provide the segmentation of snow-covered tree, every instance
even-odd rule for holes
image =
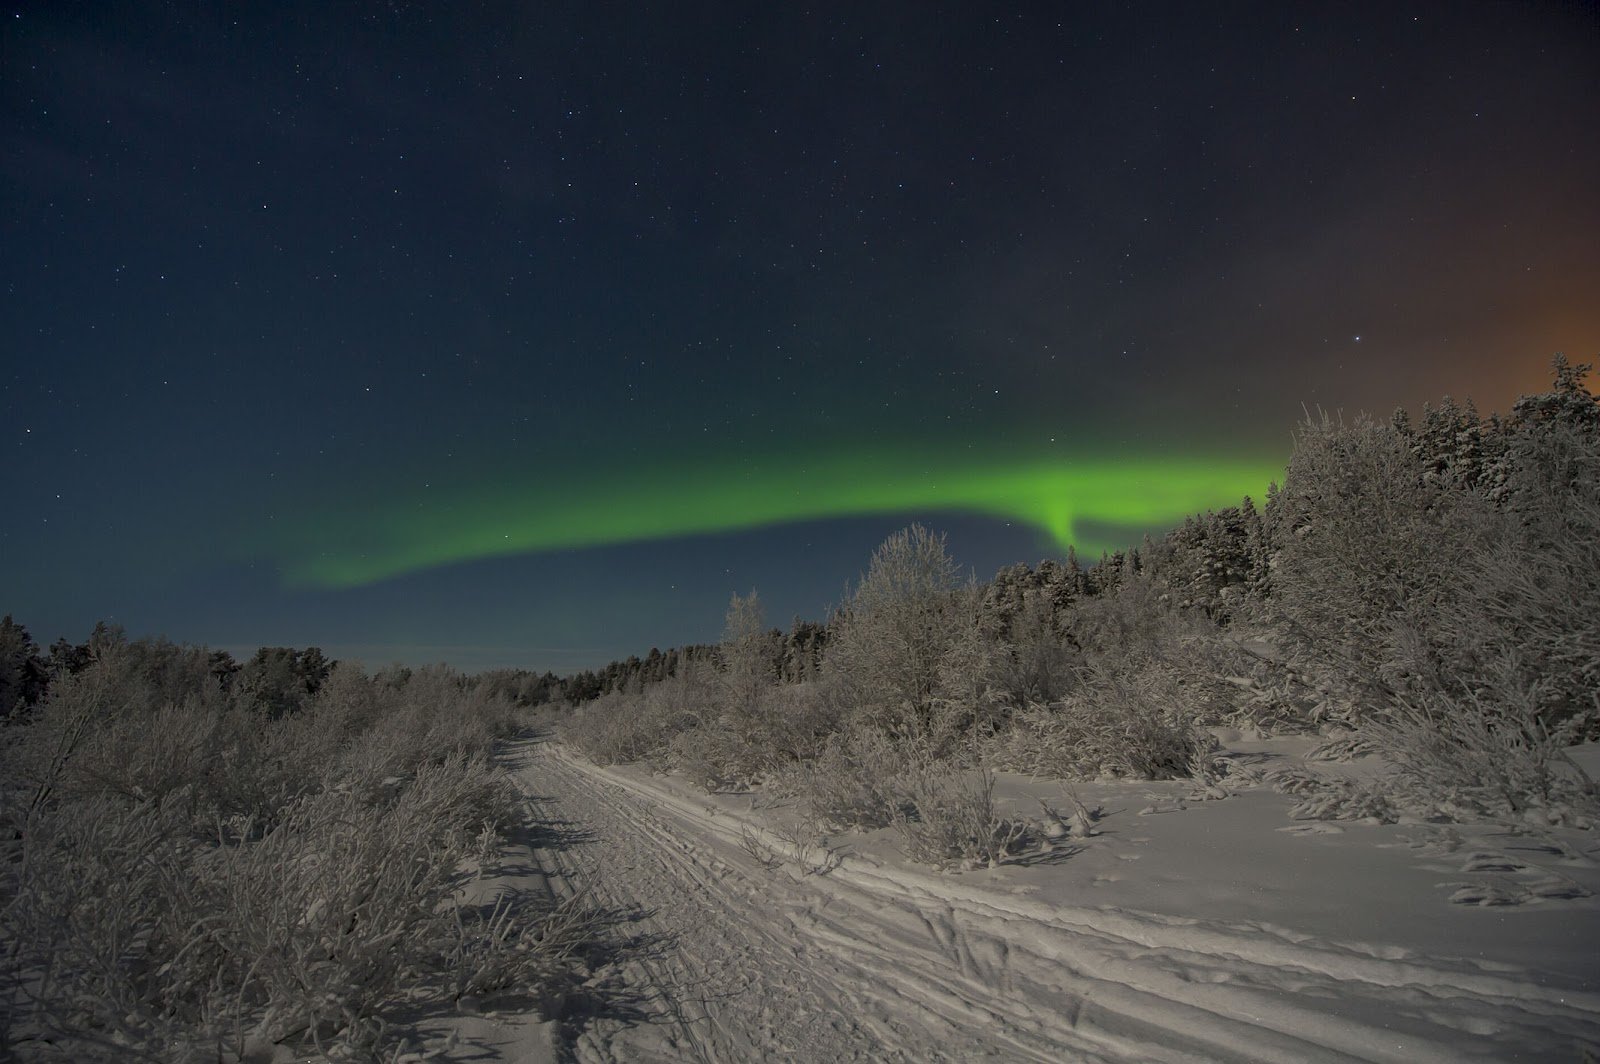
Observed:
[[[733,595],[728,606],[719,656],[722,665],[721,676],[727,706],[731,710],[749,712],[753,711],[763,692],[774,684],[776,669],[774,640],[765,625],[763,609],[758,595],[753,589],[748,596]]]
[[[963,626],[976,623],[976,612],[962,597],[965,586],[955,562],[946,553],[944,536],[931,533],[919,524],[891,535],[874,553],[870,566],[831,625],[824,667],[859,713],[895,732],[914,729],[927,723],[939,685],[941,666],[963,633]]]

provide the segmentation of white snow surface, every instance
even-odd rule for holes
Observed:
[[[462,1059],[617,1061],[1370,1061],[1585,1060],[1600,1044],[1600,832],[1561,828],[1537,836],[1486,826],[1301,822],[1287,818],[1295,799],[1255,786],[1221,800],[1193,801],[1191,783],[1077,784],[1076,798],[1102,812],[1095,833],[994,868],[941,874],[906,862],[891,831],[833,837],[803,862],[773,832],[787,822],[783,806],[758,794],[706,794],[682,779],[634,766],[599,768],[552,741],[525,739],[506,751],[536,819],[554,822],[556,831],[533,835],[527,864],[501,885],[581,892],[625,919],[617,927],[633,941],[590,980],[599,1007],[580,1009],[556,1023],[490,1012],[463,1029]],[[996,794],[1004,811],[1037,818],[1040,802],[1071,809],[1062,784],[1003,774]],[[1245,741],[1233,734],[1227,747],[1239,762],[1269,767],[1298,760],[1305,740]],[[749,837],[774,853],[792,859],[765,863],[750,853]],[[1489,898],[1494,905],[1452,903],[1451,897]]]

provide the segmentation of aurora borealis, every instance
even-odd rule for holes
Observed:
[[[1454,395],[1497,410],[1544,383],[1551,354],[1600,355],[1600,137],[1600,29],[1582,6],[1500,4],[1075,8],[1041,4],[731,5],[283,4],[257,10],[136,2],[13,6],[0,10],[0,418],[9,452],[0,488],[0,605],[44,640],[83,635],[96,621],[231,648],[318,644],[337,657],[568,669],[716,635],[729,594],[759,589],[773,623],[823,615],[887,533],[916,520],[949,532],[951,553],[981,579],[1007,563],[1114,549],[1205,509],[1263,497],[1305,409],[1386,411]]]
[[[673,472],[580,485],[555,493],[496,489],[424,507],[376,504],[361,508],[355,524],[315,524],[282,562],[289,581],[319,587],[356,587],[410,572],[464,560],[747,529],[822,518],[946,511],[969,512],[1024,522],[1046,534],[1058,552],[1075,545],[1090,557],[1129,545],[1091,533],[1085,523],[1095,521],[1137,529],[1175,524],[1186,516],[1250,494],[1258,495],[1278,471],[1270,463],[1178,456],[1139,459],[978,462],[910,452],[857,454],[765,463],[758,469],[691,465]]]

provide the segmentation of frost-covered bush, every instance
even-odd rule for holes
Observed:
[[[1201,614],[1180,610],[1173,605],[1163,583],[1141,572],[1126,572],[1114,587],[1098,595],[1081,599],[1075,603],[1065,619],[1066,634],[1086,657],[1123,657],[1149,654],[1172,645],[1195,631],[1214,627]]]
[[[941,667],[976,618],[976,590],[966,587],[956,565],[946,552],[944,537],[916,525],[890,536],[874,553],[868,570],[831,623],[823,670],[858,723],[898,736],[926,733],[941,680]]]
[[[563,741],[575,747],[596,764],[603,765],[634,762],[661,748],[661,737],[644,728],[637,712],[640,702],[638,696],[613,692],[601,696],[578,708],[560,724],[558,734]]]
[[[366,1051],[382,1040],[385,1016],[408,999],[426,998],[442,977],[456,919],[451,902],[483,818],[501,816],[493,777],[482,761],[425,765],[385,801],[348,789],[307,794],[285,807],[268,828],[244,818],[215,824],[212,838],[197,837],[180,795],[134,804],[103,794],[29,816],[1,880],[9,903],[0,919],[11,951],[4,971],[18,1000],[9,1039],[33,1057],[193,1059],[248,1040]]]
[[[646,760],[664,766],[671,763],[670,753],[676,735],[703,726],[716,713],[718,693],[717,674],[711,662],[691,658],[681,665],[678,674],[645,687],[642,691],[610,692],[575,710],[559,729],[561,739],[573,745],[597,764],[617,764]]]
[[[1403,804],[1425,811],[1456,816],[1560,821],[1574,816],[1593,817],[1600,809],[1600,790],[1567,752],[1583,722],[1576,717],[1553,729],[1543,721],[1536,688],[1525,688],[1522,699],[1514,699],[1513,680],[1496,685],[1497,700],[1491,702],[1471,691],[1424,690],[1397,700],[1383,713],[1370,715],[1359,724],[1359,731],[1395,768],[1392,790]]]
[[[1381,779],[1358,779],[1315,772],[1302,769],[1281,769],[1267,774],[1266,779],[1278,792],[1292,795],[1299,799],[1288,815],[1294,819],[1327,820],[1374,820],[1386,823],[1394,823],[1400,815],[1394,788]]]
[[[780,788],[795,794],[807,819],[839,828],[870,829],[887,826],[896,817],[903,800],[899,778],[907,769],[907,755],[882,734],[871,730],[852,730],[833,735],[817,758],[795,765],[778,780]]]
[[[1492,500],[1478,498],[1481,537],[1475,550],[1453,559],[1457,570],[1443,586],[1437,610],[1404,608],[1392,618],[1385,639],[1385,659],[1378,670],[1385,688],[1356,727],[1397,766],[1393,785],[1409,805],[1462,817],[1541,818],[1592,815],[1596,799],[1594,786],[1565,752],[1568,745],[1600,736],[1600,537],[1600,418],[1591,397],[1577,397],[1574,377],[1561,418],[1537,418],[1538,400],[1519,401],[1524,419],[1501,438],[1490,483]]]
[[[520,725],[518,710],[508,697],[476,684],[453,669],[443,665],[405,671],[401,676],[380,674],[372,681],[384,703],[384,735],[389,736],[395,755],[403,760],[414,758],[443,759],[462,752],[486,749],[496,740],[514,733]],[[351,695],[334,692],[325,707],[334,713]],[[321,690],[312,704],[315,711],[325,708]]]
[[[453,999],[494,994],[501,991],[544,992],[545,997],[558,997],[575,982],[575,977],[600,932],[601,914],[583,893],[558,899],[539,893],[523,891],[499,895],[494,901],[475,907],[456,905],[450,908],[455,928],[444,936],[441,966]]]
[[[902,777],[906,800],[895,810],[892,822],[902,841],[908,858],[937,867],[997,867],[1025,843],[1028,829],[1025,821],[1000,817],[993,801],[995,777],[989,770],[964,771],[954,765],[933,763],[910,770]]]
[[[1166,601],[1162,585],[1144,574],[1129,571],[1114,589],[1075,604],[1064,621],[1067,636],[1076,650],[1066,696],[1052,702],[1031,701],[1017,708],[989,742],[986,755],[996,766],[1064,778],[1115,776],[1143,778],[1185,778],[1198,757],[1209,749],[1211,740],[1196,728],[1197,721],[1224,713],[1217,702],[1233,692],[1215,676],[1222,640],[1216,624],[1200,614],[1177,610]]]
[[[1600,509],[1600,427],[1559,424],[1522,426],[1509,440],[1498,494],[1503,507],[1482,550],[1462,560],[1449,608],[1434,617],[1402,617],[1394,634],[1393,657],[1405,680],[1449,697],[1464,689],[1487,703],[1522,707],[1530,699],[1543,727],[1560,731],[1576,719],[1574,737],[1600,738]]]
[[[1188,778],[1215,741],[1196,726],[1191,694],[1181,675],[1159,661],[1147,660],[1140,665],[1102,661],[1084,668],[1079,686],[1069,698],[1050,705],[1034,703],[1013,715],[1008,731],[997,740],[990,757],[995,764],[1020,771],[1063,778],[1091,778],[1103,776],[1151,779]]]
[[[985,633],[997,653],[986,678],[995,693],[1010,706],[1019,706],[1031,701],[1052,701],[1069,692],[1081,655],[1065,631],[1065,618],[1045,590],[1029,588],[1013,592],[1017,602],[999,618],[999,630]],[[985,595],[985,607],[993,612],[997,608],[990,602],[997,594],[992,587]]]
[[[821,828],[865,830],[894,826],[910,859],[937,867],[994,865],[1006,859],[1021,843],[1027,830],[1024,822],[999,817],[993,803],[994,775],[987,770],[968,770],[953,762],[920,759],[880,732],[859,728],[835,735],[818,757],[792,766],[775,780],[778,788],[796,800],[801,821]]]
[[[1079,603],[1070,613],[1065,625],[1079,652],[1068,697],[1085,696],[1082,683],[1143,688],[1145,701],[1165,707],[1173,715],[1203,725],[1225,725],[1273,732],[1303,729],[1308,707],[1283,665],[1246,646],[1254,634],[1237,622],[1226,628],[1200,610],[1175,605],[1164,579],[1141,572],[1127,576],[1112,592]]]
[[[709,790],[753,785],[779,774],[797,761],[816,757],[839,721],[829,702],[810,684],[786,689],[769,688],[751,701],[742,701],[734,706],[713,706],[692,726],[673,735],[662,760]]]
[[[755,767],[765,773],[775,772],[791,763],[816,758],[842,723],[842,710],[829,691],[818,683],[806,682],[768,691],[761,704],[758,726],[753,731],[752,742],[760,748]]]
[[[1272,594],[1269,613],[1293,641],[1363,691],[1388,659],[1389,636],[1394,618],[1406,614],[1423,619],[1437,616],[1463,560],[1475,554],[1484,541],[1484,501],[1428,481],[1404,434],[1395,426],[1360,416],[1349,424],[1324,416],[1301,423],[1283,486],[1270,495],[1265,520],[1274,549],[1271,561]]]
[[[488,758],[488,742],[505,726],[504,707],[443,670],[372,680],[350,671],[297,711],[273,718],[219,703],[202,689],[165,702],[166,689],[129,673],[115,645],[73,677],[60,677],[28,723],[8,726],[0,746],[0,924],[0,1054],[26,1059],[208,1061],[312,1052],[360,1059],[389,1052],[401,1036],[401,1013],[513,971],[525,973],[533,989],[563,963],[560,954],[528,952],[547,913],[502,914],[490,921],[457,910],[463,879],[516,813],[514,788]]]

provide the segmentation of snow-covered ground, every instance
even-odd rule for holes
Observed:
[[[706,795],[680,779],[633,766],[601,770],[550,741],[525,740],[509,752],[535,815],[558,826],[535,839],[527,863],[511,862],[504,885],[547,881],[556,892],[583,890],[616,914],[631,944],[595,976],[594,994],[558,1024],[540,1024],[514,1011],[470,1019],[463,1035],[502,1060],[660,1061],[695,1060],[1379,1061],[1578,1060],[1600,1043],[1600,876],[1595,833],[1560,829],[1543,838],[1450,825],[1295,822],[1287,815],[1295,800],[1265,787],[1247,787],[1222,800],[1193,801],[1189,783],[1100,783],[1075,787],[1076,799],[1103,812],[1091,837],[1067,839],[1001,867],[943,875],[906,863],[891,831],[827,839],[828,849],[798,855],[781,838],[787,811],[759,795]],[[1018,816],[1074,807],[1059,783],[1002,775],[999,802]],[[1228,739],[1236,763],[1261,770],[1296,761],[1306,742]]]

